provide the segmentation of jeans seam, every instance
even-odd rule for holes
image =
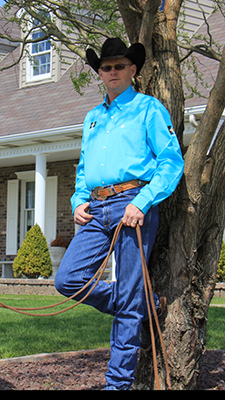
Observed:
[[[85,280],[84,278],[87,270],[91,267],[91,264],[92,266],[96,258],[101,252],[104,247],[110,239],[108,237],[105,242],[104,242],[99,250],[92,259],[88,266],[85,268],[82,276],[83,281]]]

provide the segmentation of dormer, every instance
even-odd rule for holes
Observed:
[[[39,40],[43,37],[43,41],[41,41],[27,45],[26,54],[26,82],[30,83],[46,80],[52,80],[52,44],[50,38],[45,38],[45,34],[41,28],[38,20],[34,19],[32,23],[32,28],[34,28],[30,36],[32,40]],[[50,13],[46,13],[47,18],[51,19]]]
[[[43,38],[43,40],[33,43],[28,44],[24,53],[24,55],[20,62],[20,88],[43,84],[45,83],[56,82],[60,79],[76,60],[76,55],[70,51],[65,46],[58,42],[56,44],[53,40],[46,37],[39,21],[34,18],[31,22],[29,21],[27,25],[27,29],[31,30],[30,36],[32,40]],[[62,21],[58,19],[57,25],[60,30],[64,30]],[[45,12],[47,18],[51,19],[51,15],[49,12]],[[22,37],[28,33],[23,28]]]

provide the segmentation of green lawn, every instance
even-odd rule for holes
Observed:
[[[82,304],[68,312],[51,317],[32,317],[21,315],[5,309],[0,308],[0,358],[7,358],[39,353],[47,353],[86,349],[90,349],[110,346],[110,333],[112,321],[112,317],[108,315],[103,314],[92,308]],[[207,336],[207,349],[225,349],[225,308],[210,307],[208,315]],[[7,304],[28,307],[36,307],[55,303],[62,300],[62,296],[43,296],[21,295],[0,295],[0,301]],[[213,298],[212,303],[225,304],[225,299],[217,299]],[[63,305],[56,309],[64,308]],[[70,304],[74,304],[71,300]],[[66,306],[70,305],[67,302]]]
[[[33,317],[22,315],[6,309],[0,308],[0,358],[7,358],[32,354],[41,353],[58,352],[85,349],[90,349],[110,346],[110,333],[112,320],[111,316],[103,314],[92,308],[82,304],[77,307],[65,313],[50,317]],[[15,305],[23,307],[37,307],[52,304],[60,301],[64,298],[61,296],[0,295],[0,301],[9,305]],[[57,307],[57,310],[64,308],[75,303],[71,301],[65,305]],[[51,309],[45,312],[51,312]]]
[[[225,298],[217,297],[213,297],[211,301],[211,304],[221,304],[225,305]]]
[[[210,306],[208,313],[207,333],[206,338],[207,339],[206,346],[209,349],[221,349],[225,350],[225,308],[211,307]]]
[[[210,349],[225,349],[225,308],[214,307],[210,307],[208,312],[207,335],[207,348]],[[211,304],[218,304],[225,305],[225,298],[223,298],[213,297]]]

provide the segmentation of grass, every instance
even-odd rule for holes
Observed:
[[[211,301],[211,304],[220,304],[225,305],[225,298],[219,297],[213,297]]]
[[[206,345],[207,349],[225,349],[225,308],[211,307],[210,306],[208,313],[207,333],[206,338]]]
[[[112,321],[112,317],[101,313],[94,309],[82,304],[77,307],[65,313],[50,317],[33,317],[22,315],[6,309],[0,308],[0,358],[8,358],[39,353],[60,352],[65,351],[85,349],[90,349],[110,346],[110,333]],[[61,296],[1,295],[0,301],[9,305],[15,305],[23,307],[36,307],[55,303],[62,300]],[[62,305],[56,309],[66,308]],[[67,305],[74,304],[71,300]]]
[[[207,342],[206,344],[208,349],[225,349],[225,308],[214,307],[210,307],[208,312],[207,335],[206,340],[207,338]],[[211,303],[212,304],[218,304],[225,305],[225,298],[213,297]]]
[[[110,346],[110,333],[112,321],[112,317],[108,315],[103,314],[92,308],[81,304],[78,307],[67,312],[53,317],[32,317],[21,315],[5,309],[0,308],[0,358],[8,358],[46,352],[47,353],[86,349],[90,349]],[[207,336],[207,349],[225,349],[225,308],[210,307],[208,313]],[[28,307],[36,307],[55,303],[62,300],[62,296],[14,295],[0,295],[0,301],[7,304]],[[221,298],[213,298],[212,303],[217,304],[225,304],[225,299]],[[62,305],[56,309],[64,308]],[[74,304],[71,300],[70,304]]]

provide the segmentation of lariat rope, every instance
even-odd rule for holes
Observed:
[[[166,381],[169,389],[171,390],[170,371],[164,342],[155,305],[152,287],[144,255],[143,248],[141,232],[140,226],[137,223],[136,230],[137,235],[141,256],[144,286],[147,306],[149,320],[149,324],[151,337],[152,347],[153,363],[154,371],[156,386],[157,390],[160,390],[159,378],[157,364],[156,348],[154,332],[153,327],[152,317],[150,307],[148,292],[149,291],[152,309],[159,336],[163,354],[166,370]]]
[[[32,316],[43,317],[54,316],[60,314],[69,310],[77,306],[81,303],[87,298],[97,285],[103,274],[107,265],[110,255],[112,252],[120,232],[123,225],[123,221],[120,221],[116,228],[110,247],[109,251],[105,259],[99,268],[94,275],[80,290],[70,297],[60,302],[50,305],[42,307],[29,308],[21,307],[16,307],[10,306],[0,302],[0,307],[8,309],[21,314]],[[148,293],[149,291],[150,297],[151,305],[160,340],[161,345],[166,369],[167,377],[167,384],[169,389],[171,389],[170,372],[164,343],[159,322],[154,300],[152,287],[146,263],[144,255],[142,242],[141,231],[140,227],[137,223],[136,230],[141,256],[143,276],[145,294],[149,319],[149,323],[151,338],[152,345],[153,363],[156,386],[157,390],[160,390],[159,377],[157,366],[157,361],[155,339],[149,299]],[[28,311],[34,311],[48,309],[58,306],[67,302],[73,299],[82,292],[93,282],[95,278],[97,278],[94,284],[84,297],[73,305],[61,310],[54,312],[46,314],[25,312]]]

